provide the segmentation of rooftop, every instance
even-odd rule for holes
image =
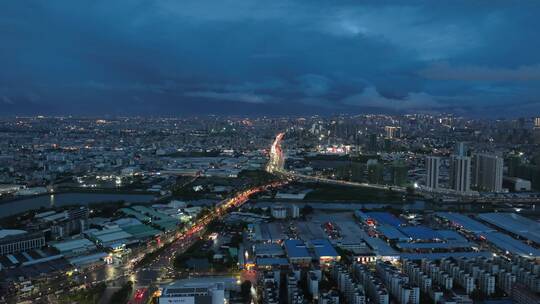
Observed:
[[[315,254],[317,258],[326,257],[338,257],[339,255],[329,241],[325,239],[316,239],[310,241],[312,247],[314,248]]]
[[[287,253],[288,256],[294,258],[303,258],[307,257],[307,258],[311,257],[308,251],[304,242],[300,240],[292,239],[288,240],[285,240],[284,243],[285,249]]]

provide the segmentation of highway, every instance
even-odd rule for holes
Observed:
[[[233,196],[218,203],[213,210],[192,223],[191,227],[184,233],[178,232],[162,241],[162,246],[148,247],[130,259],[126,264],[119,266],[105,265],[89,268],[68,279],[64,274],[60,274],[46,283],[41,285],[39,291],[41,295],[35,293],[26,296],[16,295],[7,301],[17,303],[27,300],[35,299],[40,296],[44,302],[53,302],[55,292],[63,290],[75,290],[86,286],[90,286],[105,282],[110,290],[118,290],[118,287],[128,281],[133,281],[135,290],[142,288],[148,288],[151,284],[160,283],[161,278],[172,270],[171,264],[175,255],[188,249],[204,232],[207,225],[213,221],[221,218],[231,210],[240,206],[247,202],[251,196],[271,188],[279,187],[287,183],[286,181],[278,181],[240,191]],[[157,251],[160,253],[144,266],[141,262],[144,257]]]
[[[288,171],[284,168],[285,158],[281,143],[285,135],[286,134],[282,132],[277,134],[272,144],[269,155],[270,159],[266,170],[270,173],[279,174],[292,179],[312,181],[329,184],[347,186],[368,188],[400,192],[407,192],[405,187],[382,185],[378,184],[362,183],[353,182],[306,175],[297,173],[293,171]]]

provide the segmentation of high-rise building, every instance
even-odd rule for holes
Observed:
[[[408,172],[407,165],[402,161],[396,161],[392,163],[391,170],[392,182],[394,185],[401,186],[405,185],[407,181]]]
[[[393,141],[391,139],[387,138],[385,138],[383,142],[383,150],[386,152],[392,152],[394,147],[393,146]]]
[[[519,169],[523,162],[522,157],[516,154],[511,154],[513,155],[509,155],[505,161],[507,163],[508,171],[508,176],[513,177],[517,176]]]
[[[452,155],[450,162],[450,187],[456,191],[461,192],[470,192],[471,174],[471,158],[466,156]]]
[[[390,139],[397,138],[401,137],[401,128],[399,127],[390,126],[386,126],[385,129],[386,134],[386,138]]]
[[[468,151],[468,147],[466,143],[464,142],[457,142],[455,145],[454,151],[454,155],[461,156],[467,156]]]
[[[440,161],[440,157],[433,156],[430,156],[426,157],[426,187],[433,189],[435,189],[439,188],[439,177]]]
[[[535,119],[534,117],[534,121],[533,138],[533,142],[537,144],[540,144],[540,117],[536,117]]]
[[[377,160],[369,160],[367,164],[367,176],[369,183],[378,184],[382,184],[383,182],[383,176],[384,166],[376,161]]]
[[[480,191],[495,192],[502,192],[503,176],[503,161],[502,157],[496,155],[488,154],[474,154],[474,164],[473,183],[476,188]]]
[[[351,165],[351,172],[350,177],[351,181],[358,182],[362,181],[363,177],[364,179],[364,174],[365,168],[364,164],[359,162],[352,162]]]
[[[368,150],[371,152],[376,152],[378,149],[377,138],[377,134],[373,133],[369,135]]]

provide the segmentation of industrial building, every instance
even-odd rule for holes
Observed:
[[[160,304],[181,303],[204,304],[221,304],[225,303],[225,284],[217,282],[182,282],[175,284],[169,285],[163,288],[158,303]]]
[[[500,212],[498,213],[483,213],[478,215],[478,218],[511,234],[524,239],[524,240],[531,241],[540,246],[540,224],[537,222],[515,213],[506,213]]]
[[[80,238],[82,239],[77,239],[60,242],[49,244],[54,248],[59,251],[58,252],[66,257],[71,257],[84,254],[92,251],[97,249],[95,244],[89,240],[85,238]]]
[[[335,262],[340,260],[340,256],[333,247],[330,242],[326,239],[316,239],[309,242],[311,247],[314,251],[315,258],[322,264],[327,264],[331,262]]]
[[[303,241],[291,239],[292,240],[285,240],[284,245],[285,251],[290,262],[294,264],[308,264],[312,262],[312,257],[309,252],[306,245]]]
[[[45,238],[43,232],[33,232],[29,233],[25,231],[21,230],[0,230],[0,255],[3,255],[20,252],[41,248],[45,245]]]

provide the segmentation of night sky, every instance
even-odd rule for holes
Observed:
[[[281,115],[356,113],[427,113],[450,112],[462,115],[500,117],[540,115],[540,1],[415,1],[223,0],[217,1],[195,0],[87,0],[3,1],[0,10],[0,115],[163,115],[174,116],[200,114]]]

